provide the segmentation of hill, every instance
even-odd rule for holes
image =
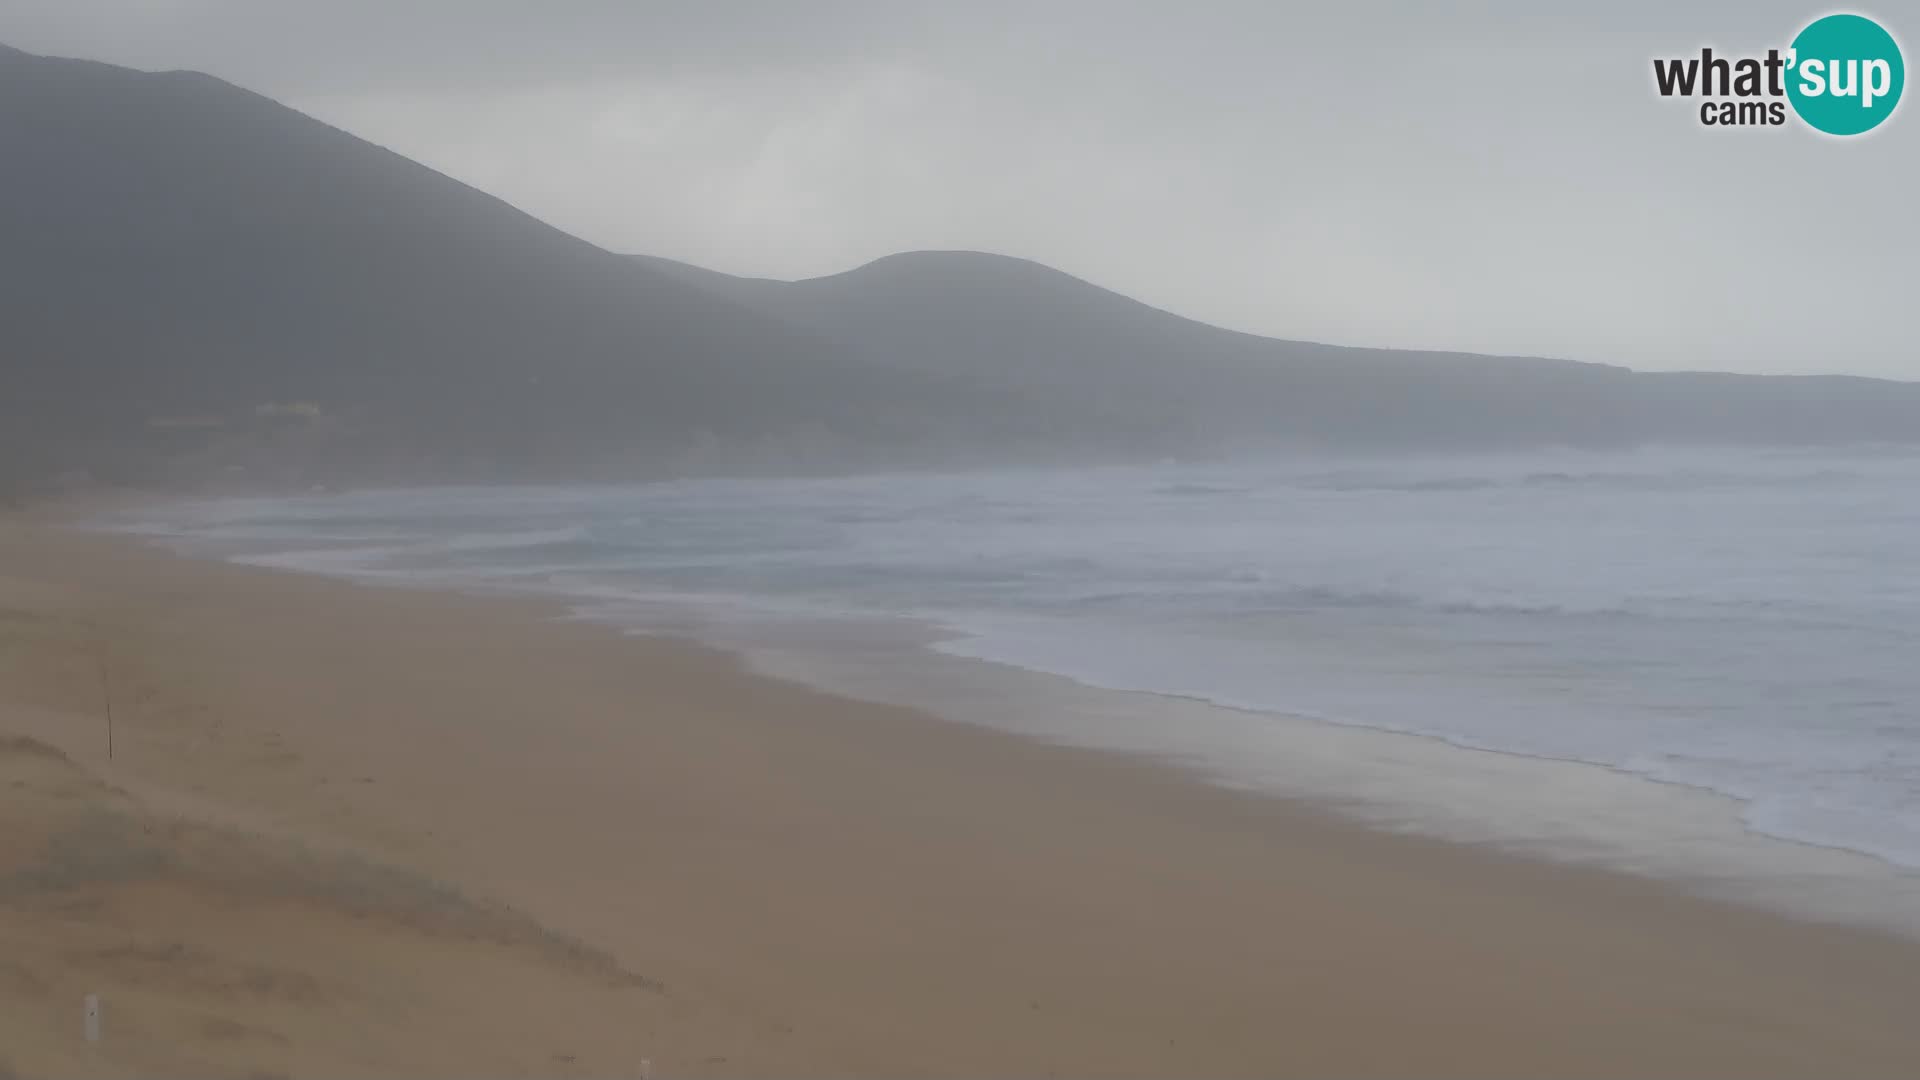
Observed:
[[[890,370],[974,371],[1054,409],[1078,403],[1116,410],[1144,408],[1163,437],[1176,427],[1192,442],[1362,449],[1482,450],[1546,445],[1607,447],[1650,443],[1811,444],[1920,441],[1920,384],[1854,377],[1635,372],[1621,367],[1542,358],[1347,347],[1261,337],[1204,324],[1143,304],[1034,262],[983,253],[925,251],[888,256],[845,273],[788,283],[736,277],[648,256],[646,264],[812,334]]]
[[[789,460],[810,440],[859,444],[913,437],[940,420],[940,400],[975,404],[975,392],[950,380],[872,371],[791,327],[555,230],[492,197],[259,96],[196,73],[154,73],[0,52],[0,236],[0,368],[8,389],[0,408],[14,469],[29,454],[45,468],[145,477],[160,459],[191,467],[309,474],[457,476],[540,475],[725,452]]]
[[[1920,386],[1864,380],[1649,374],[1574,362],[1340,347],[1257,337],[1186,320],[1029,261],[958,251],[893,255],[845,273],[798,282],[737,278],[662,259],[616,255],[554,229],[493,197],[253,93],[193,72],[152,73],[0,50],[0,378],[0,485],[39,486],[63,477],[278,485],[313,482],[629,477],[698,470],[808,469],[1225,453],[1246,448],[1445,450],[1675,441],[1920,441]]]

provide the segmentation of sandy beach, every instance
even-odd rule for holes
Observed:
[[[1363,829],[1301,804],[1214,789],[1158,764],[1031,741],[756,677],[720,652],[569,621],[544,603],[383,589],[180,558],[33,517],[0,522],[0,1075],[739,1075],[1888,1076],[1920,1073],[1920,946],[1867,931],[1805,923],[1690,897],[1658,883]],[[82,998],[103,1000],[103,1038],[82,1039]]]

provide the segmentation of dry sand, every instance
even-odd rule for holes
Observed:
[[[1025,740],[750,676],[723,654],[556,620],[538,603],[384,590],[176,558],[15,518],[0,521],[0,1074],[397,1075],[656,1075],[1920,1076],[1920,951],[1911,942],[1693,899],[1653,883],[1513,859],[1471,847],[1371,832],[1288,802],[1215,790],[1154,764]],[[105,999],[105,1038],[81,1040],[81,998]],[[104,718],[111,696],[115,747],[107,760]]]

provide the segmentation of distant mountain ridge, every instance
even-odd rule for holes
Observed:
[[[1847,376],[1761,376],[1699,372],[1638,372],[1622,367],[1560,359],[1352,347],[1262,337],[1185,319],[1027,260],[981,253],[928,251],[890,255],[843,273],[791,282],[738,277],[652,256],[633,256],[649,266],[828,340],[879,365],[911,370],[960,368],[986,373],[1036,394],[1086,388],[1085,376],[1097,371],[1105,394],[1151,405],[1163,416],[1198,416],[1222,439],[1275,445],[1362,449],[1493,449],[1534,445],[1615,446],[1655,442],[1757,444],[1920,442],[1920,383]]]
[[[1032,262],[970,252],[906,252],[837,275],[797,282],[739,278],[656,258],[619,256],[556,230],[491,196],[257,95],[201,74],[148,72],[0,50],[0,484],[32,487],[63,476],[125,481],[253,483],[626,477],[712,470],[821,469],[1227,453],[1245,449],[1465,450],[1555,444],[1606,446],[1648,441],[1920,441],[1920,386],[1868,380],[1647,375],[1590,363],[1340,347],[1261,338],[1182,319]]]

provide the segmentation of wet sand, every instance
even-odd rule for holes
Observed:
[[[569,621],[541,603],[367,587],[184,559],[16,516],[0,530],[0,1074],[638,1075],[801,1075],[1878,1076],[1920,1073],[1920,945],[1866,931],[1804,923],[1687,896],[1654,882],[1516,859],[1479,848],[1365,830],[1300,803],[1217,790],[1153,762],[1049,745],[748,675],[726,654]],[[104,1039],[81,1039],[81,1001],[90,992],[106,1002]]]

